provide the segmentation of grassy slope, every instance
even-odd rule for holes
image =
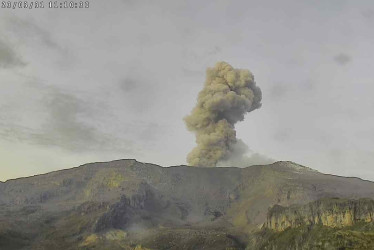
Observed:
[[[291,228],[279,233],[277,233],[271,230],[263,230],[255,234],[252,239],[252,245],[247,247],[250,249],[280,249],[278,250],[287,249],[374,249],[374,227],[373,223],[368,223],[362,222],[350,227],[339,228],[333,228],[319,225],[309,226],[303,226],[296,228]]]

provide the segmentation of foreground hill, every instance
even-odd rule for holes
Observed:
[[[352,204],[367,204],[354,201],[361,198],[374,199],[374,183],[356,178],[349,178],[322,174],[318,172],[291,162],[279,162],[269,165],[240,168],[199,168],[180,166],[165,168],[152,164],[141,163],[134,160],[119,160],[110,162],[85,164],[79,167],[36,176],[0,182],[0,249],[243,249],[248,248],[281,249],[276,246],[289,230],[297,230],[286,239],[295,238],[294,248],[283,249],[303,249],[303,240],[293,236],[301,235],[305,227],[315,231],[317,227],[341,230],[330,225],[301,223],[296,223],[290,214],[293,209],[303,211],[297,219],[302,221],[313,213],[305,207],[321,199],[329,205],[316,207],[332,214],[333,221],[343,214],[340,210],[334,218],[334,201],[345,211],[343,202],[337,198],[346,200],[347,210],[352,209]],[[360,220],[356,222],[370,234],[372,219]],[[367,218],[374,218],[372,207],[362,208]],[[268,219],[276,215],[275,221],[284,222],[282,226],[272,224]],[[263,243],[263,239],[272,240],[275,244]],[[356,220],[352,218],[352,224],[343,226],[355,226]]]

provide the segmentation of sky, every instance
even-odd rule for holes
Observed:
[[[0,181],[79,166],[84,163],[128,158],[166,166],[186,164],[186,156],[195,145],[195,136],[186,129],[183,119],[195,105],[198,92],[203,88],[206,67],[213,67],[217,61],[226,61],[236,68],[250,69],[263,93],[262,107],[246,115],[245,120],[236,124],[237,137],[247,144],[251,153],[276,160],[292,161],[326,173],[344,176],[354,176],[374,181],[374,69],[374,2],[370,0],[349,1],[341,0],[230,1],[226,0],[205,1],[161,0],[157,1],[115,0],[102,1],[91,0],[89,8],[79,9],[0,9]]]

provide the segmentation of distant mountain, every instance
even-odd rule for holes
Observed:
[[[361,250],[374,245],[374,233],[372,225],[374,218],[374,183],[356,178],[349,178],[323,174],[309,168],[290,162],[277,162],[273,164],[243,168],[200,168],[184,166],[176,166],[166,168],[133,160],[120,160],[111,162],[86,164],[75,168],[57,171],[41,175],[0,182],[0,249],[184,249],[327,249],[337,247],[344,247],[348,244],[361,244]],[[326,238],[330,234],[335,237]]]

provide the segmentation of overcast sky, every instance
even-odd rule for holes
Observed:
[[[165,166],[185,164],[187,154],[195,145],[195,136],[186,130],[183,119],[195,105],[197,95],[205,80],[205,68],[214,66],[217,61],[226,61],[236,68],[248,69],[254,74],[256,82],[263,92],[262,108],[249,113],[244,121],[237,124],[237,136],[247,144],[251,151],[277,160],[290,160],[322,172],[374,180],[374,67],[374,2],[370,0],[347,1],[341,0],[295,1],[193,1],[91,0],[89,9],[0,9],[0,180],[45,173],[53,170],[74,167],[87,162],[132,158]]]

